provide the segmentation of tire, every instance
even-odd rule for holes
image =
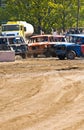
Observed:
[[[33,54],[33,57],[36,58],[39,56],[37,54]]]
[[[24,53],[21,55],[23,59],[26,59],[27,58],[27,54],[25,53]]]
[[[73,60],[74,58],[75,60],[76,55],[77,54],[73,51],[69,51],[67,54],[67,59]]]
[[[52,53],[52,57],[56,57],[56,53]]]
[[[61,60],[64,60],[65,58],[64,54],[63,56],[61,55],[60,55],[57,57]]]
[[[47,53],[46,51],[44,55],[47,57],[50,57],[51,56],[50,52],[47,51]]]

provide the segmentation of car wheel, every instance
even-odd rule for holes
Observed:
[[[23,59],[26,59],[27,55],[26,53],[23,53],[22,56]]]
[[[76,55],[77,54],[73,51],[69,51],[67,54],[67,59],[73,60],[74,58],[75,60]]]
[[[47,57],[50,57],[51,56],[50,52],[46,51],[48,52],[46,52],[43,54]]]
[[[37,54],[33,54],[33,57],[36,58],[39,56]]]
[[[65,58],[64,54],[63,56],[61,55],[60,55],[57,57],[61,60],[64,60]]]

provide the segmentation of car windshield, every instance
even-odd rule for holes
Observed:
[[[31,38],[30,41],[33,42],[41,42],[48,41],[48,37],[34,37],[36,38]]]
[[[19,29],[19,25],[2,25],[2,31],[18,31]]]
[[[9,44],[20,44],[24,43],[24,39],[20,37],[16,38],[15,37],[13,38],[9,38]]]

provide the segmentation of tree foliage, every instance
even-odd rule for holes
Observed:
[[[5,0],[5,7],[0,7],[0,21],[1,23],[9,20],[16,20],[27,21],[27,22],[32,24],[33,25],[35,29],[35,33],[40,33],[40,30],[42,30],[47,33],[50,33],[53,27],[54,28],[59,30],[63,29],[64,30],[71,27],[77,27],[77,23],[78,21],[78,26],[83,26],[84,22],[83,17],[84,19],[84,4],[83,0],[79,0],[79,15],[77,14],[78,12],[78,1],[76,0]]]

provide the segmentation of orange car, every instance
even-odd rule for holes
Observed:
[[[62,42],[60,41],[65,42],[65,36],[61,35],[56,35],[56,37],[52,37],[54,36],[49,34],[44,35],[46,34],[42,35],[36,35],[31,37],[28,43],[28,56],[38,57],[38,55],[45,55],[46,57],[55,56],[56,56],[56,55],[53,49],[53,45],[57,43],[55,42]]]

